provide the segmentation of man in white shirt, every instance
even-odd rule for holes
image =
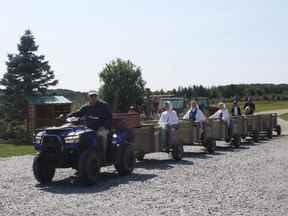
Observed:
[[[165,104],[165,111],[161,113],[160,119],[159,120],[159,124],[164,126],[168,126],[168,127],[176,129],[178,126],[179,121],[178,118],[176,111],[173,110],[173,107],[170,101],[166,101]]]

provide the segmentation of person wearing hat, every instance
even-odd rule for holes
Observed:
[[[231,115],[234,116],[241,116],[241,110],[238,104],[238,101],[237,100],[233,100],[232,106],[231,109]]]
[[[74,117],[85,118],[87,127],[96,131],[96,135],[102,140],[103,150],[105,153],[103,157],[106,158],[107,142],[107,138],[108,134],[111,129],[112,125],[112,113],[109,105],[105,102],[97,99],[98,95],[96,91],[93,90],[88,92],[88,103],[84,104],[80,109],[79,111],[72,113],[68,114],[67,118],[68,117]]]

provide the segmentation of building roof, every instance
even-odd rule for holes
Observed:
[[[27,100],[29,104],[37,105],[54,104],[71,104],[72,102],[63,96],[30,96],[32,97],[28,97]]]

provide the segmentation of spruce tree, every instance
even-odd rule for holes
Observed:
[[[55,86],[58,82],[55,78],[54,72],[51,69],[47,61],[45,61],[45,56],[36,54],[38,47],[35,42],[35,39],[33,35],[30,30],[26,30],[24,34],[20,39],[20,44],[18,44],[18,54],[8,54],[8,60],[6,63],[7,67],[7,71],[3,77],[0,81],[0,85],[4,86],[4,113],[7,120],[23,120],[24,115],[25,102],[25,98],[38,94],[45,94],[49,86]]]

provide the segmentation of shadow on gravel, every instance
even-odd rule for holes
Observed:
[[[200,159],[207,159],[212,158],[214,154],[209,154],[205,152],[184,152],[184,155],[182,156],[186,157]],[[215,154],[223,154],[221,153],[216,153],[215,151]]]
[[[144,160],[137,163],[136,164],[136,168],[141,168],[150,170],[151,169],[165,170],[175,168],[171,165],[193,165],[193,163],[192,161],[182,160],[178,161],[172,160],[164,160],[148,159],[144,159]]]
[[[37,186],[40,190],[52,193],[59,194],[83,194],[88,193],[86,194],[96,193],[108,190],[113,187],[116,187],[120,185],[127,184],[134,181],[137,182],[143,182],[156,177],[158,175],[150,174],[143,174],[135,173],[129,176],[119,176],[116,172],[114,173],[102,172],[99,181],[95,184],[90,186],[84,185],[81,183],[77,177],[70,177],[62,180],[56,181],[53,182],[46,186],[37,185]]]
[[[250,147],[244,146],[241,144],[239,148],[234,148],[233,146],[227,145],[228,146],[224,145],[226,146],[222,145],[224,146],[218,146],[216,147],[216,151],[225,152],[238,152],[242,150],[246,150],[251,148],[248,148]]]

